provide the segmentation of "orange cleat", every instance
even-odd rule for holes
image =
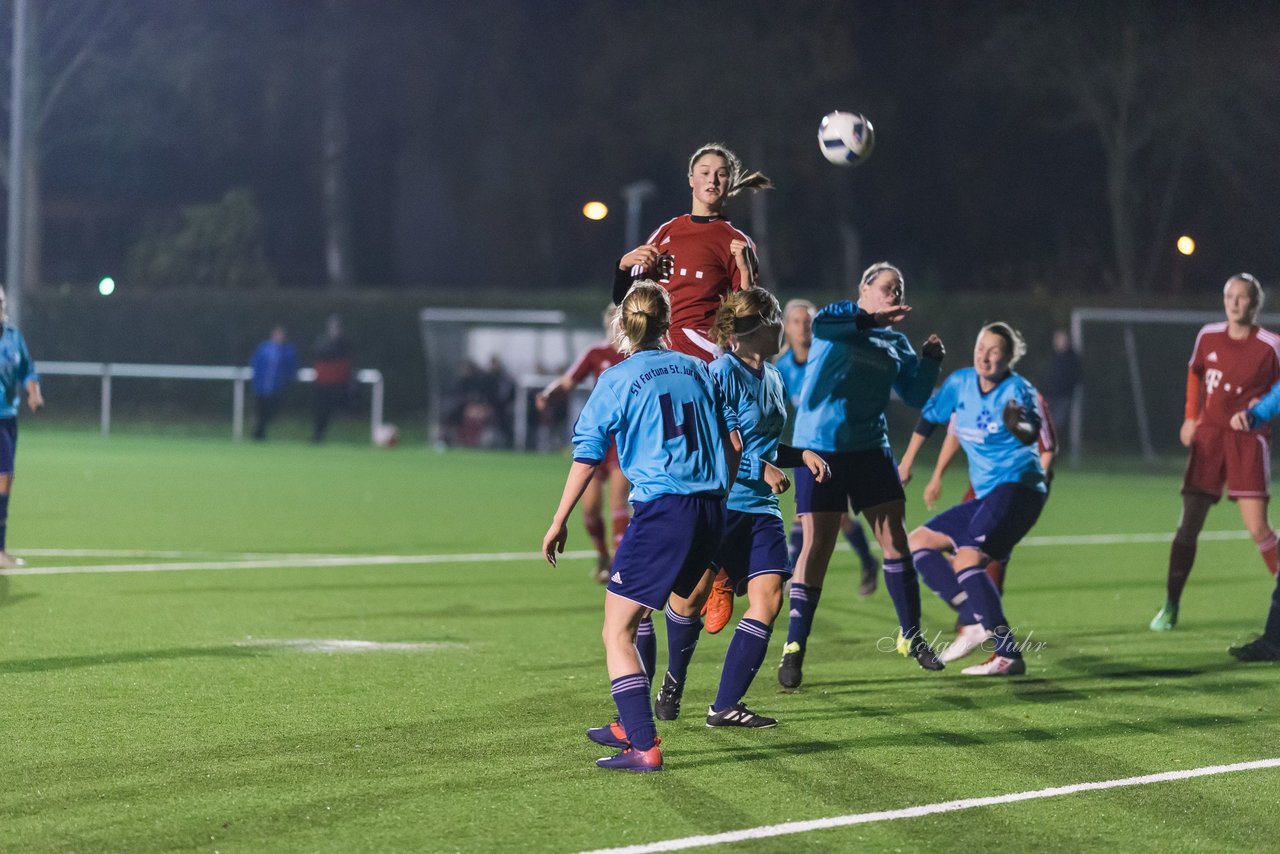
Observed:
[[[704,628],[707,633],[712,634],[718,633],[728,624],[732,617],[734,605],[734,589],[725,570],[721,569],[714,580],[710,594],[702,609],[701,613],[705,618]]]

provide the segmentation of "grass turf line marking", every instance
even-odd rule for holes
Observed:
[[[346,639],[258,639],[250,638],[236,644],[237,646],[260,647],[280,647],[291,648],[310,653],[360,653],[378,651],[409,652],[432,651],[450,649],[468,649],[466,644],[447,642],[380,642]]]
[[[1106,781],[1090,782],[989,797],[963,799],[899,809],[780,824],[723,833],[689,837],[639,845],[594,850],[583,854],[647,854],[761,839],[825,829],[919,817],[929,815],[1073,794],[1083,792],[1137,786],[1252,770],[1280,767],[1280,758],[1267,759],[1152,774]]]
[[[75,566],[21,567],[0,570],[0,575],[16,576],[194,571],[368,566],[381,566],[518,561],[542,561],[540,553],[526,552],[476,554],[306,556],[230,561],[217,561]],[[565,552],[562,558],[584,558],[597,556],[595,551]]]
[[[431,564],[541,560],[541,554],[523,552],[476,554],[390,555],[275,554],[163,551],[26,549],[18,553],[31,556],[120,557],[169,557],[177,559],[199,556],[218,556],[224,559],[167,563],[32,567],[0,570],[0,575],[44,575],[216,570]],[[1037,536],[1027,537],[1020,543],[1020,547],[1089,545],[1113,545],[1162,543],[1170,541],[1172,533],[1156,533]],[[1225,541],[1247,539],[1247,531],[1202,531],[1200,540]],[[594,550],[565,551],[561,559],[585,559],[596,557]]]

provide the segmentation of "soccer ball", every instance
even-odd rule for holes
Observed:
[[[818,140],[823,156],[833,164],[844,166],[856,165],[867,159],[871,155],[875,142],[874,130],[870,121],[863,114],[838,111],[834,111],[823,117],[818,133]]]
[[[394,424],[380,424],[374,431],[374,440],[377,446],[386,448],[395,447],[399,442],[399,435],[398,430]]]

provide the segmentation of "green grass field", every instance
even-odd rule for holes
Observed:
[[[39,573],[1,576],[0,632],[0,851],[581,851],[1277,757],[1280,667],[1236,664],[1224,649],[1259,632],[1273,582],[1247,538],[1203,541],[1177,632],[1157,636],[1145,626],[1162,601],[1167,539],[1179,511],[1176,474],[1063,472],[1035,536],[1068,539],[1025,543],[1010,570],[1005,610],[1021,634],[1045,645],[1030,655],[1028,677],[1003,681],[924,672],[875,645],[896,626],[888,597],[857,600],[853,557],[842,546],[827,583],[799,693],[781,693],[774,677],[785,615],[748,702],[783,723],[765,732],[707,730],[700,711],[713,697],[730,631],[702,640],[691,671],[682,719],[661,726],[668,770],[657,775],[600,772],[591,763],[605,752],[582,735],[612,715],[599,638],[602,589],[588,579],[589,559],[566,559],[553,571],[535,556],[568,466],[566,458],[282,443],[234,445],[223,439],[100,437],[25,425],[8,542]],[[1280,835],[1280,769],[1272,768],[1041,799],[715,846],[719,851],[980,850],[1274,850]],[[413,649],[318,651],[301,643],[318,639],[413,644]],[[932,631],[949,629],[951,612],[930,597],[925,620]],[[1211,515],[1210,530],[1240,530],[1233,506]],[[1129,535],[1135,542],[1084,545],[1077,535]],[[924,520],[918,483],[909,488],[911,523]],[[569,548],[589,547],[575,517]]]

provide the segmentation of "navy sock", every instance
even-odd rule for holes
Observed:
[[[637,652],[646,676],[653,681],[656,664],[657,647],[656,636],[651,615],[642,619],[638,625],[636,643]]]
[[[803,529],[800,521],[796,518],[791,528],[789,539],[789,559],[793,567],[797,564],[800,552],[803,545]]]
[[[737,704],[745,695],[765,658],[772,628],[756,620],[744,618],[738,624],[726,654],[721,680],[713,707],[713,711],[721,711]]]
[[[7,521],[8,507],[10,498],[9,494],[0,495],[0,552],[5,551],[6,547]]]
[[[695,651],[703,624],[699,616],[685,617],[674,613],[668,605],[665,611],[668,643],[668,665],[667,670],[681,685],[685,681],[689,664]]]
[[[889,593],[895,607],[903,637],[913,638],[920,633],[921,605],[918,577],[910,557],[893,559],[886,558],[883,564],[886,589]]]
[[[872,555],[866,535],[862,525],[857,519],[851,518],[849,527],[843,531],[845,538],[859,559],[864,568],[870,568],[875,566],[875,559]]]
[[[993,581],[987,574],[984,566],[979,565],[962,570],[957,576],[960,585],[969,596],[974,615],[985,629],[994,632],[996,643],[995,654],[1009,658],[1021,658],[1021,653],[1016,644],[1002,608],[1001,597]]]
[[[928,549],[913,551],[913,563],[918,573],[929,587],[945,602],[959,613],[961,625],[977,624],[978,620],[974,617],[967,593],[961,588],[951,564],[940,551]]]
[[[1272,600],[1264,630],[1264,637],[1272,643],[1280,645],[1280,580],[1278,580],[1276,588],[1272,595]]]
[[[821,594],[822,588],[808,586],[794,582],[790,586],[790,602],[788,636],[788,643],[798,643],[802,649],[806,646],[812,623]]]
[[[640,672],[613,679],[611,683],[611,692],[618,710],[619,718],[633,747],[639,750],[647,750],[653,747],[656,741],[657,733],[649,698],[649,682]]]

